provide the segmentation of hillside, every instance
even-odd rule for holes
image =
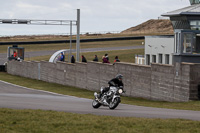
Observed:
[[[156,19],[152,19],[150,20],[149,20],[145,22],[134,27],[129,28],[121,32],[121,33],[126,34],[173,34],[173,28],[170,20],[164,19],[160,19],[154,20]]]
[[[90,34],[92,33],[81,34],[81,39],[85,39],[100,38],[105,38],[118,37],[122,37],[142,35],[160,35],[169,34],[173,34],[173,28],[170,20],[163,19],[159,19],[155,20],[156,19],[152,19],[145,22],[134,27],[129,28],[125,30],[120,33],[100,33]],[[53,35],[24,35],[8,36],[4,36],[0,37],[0,42],[7,41],[7,42],[10,41],[33,41],[52,40],[63,40],[71,38],[69,36],[70,35],[55,35],[51,34]],[[75,34],[72,38],[74,39],[76,38]]]

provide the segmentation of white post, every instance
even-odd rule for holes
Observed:
[[[77,32],[76,45],[76,61],[79,62],[80,50],[80,9],[77,9]]]

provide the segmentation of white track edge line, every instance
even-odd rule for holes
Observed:
[[[29,90],[33,90],[43,92],[52,94],[57,95],[63,96],[67,96],[69,95],[60,94],[48,91],[40,90],[26,87],[14,84],[4,81],[0,80],[0,82],[14,86],[23,88]]]

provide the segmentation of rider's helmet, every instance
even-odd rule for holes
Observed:
[[[115,78],[116,78],[120,81],[122,81],[123,75],[121,74],[117,74]]]

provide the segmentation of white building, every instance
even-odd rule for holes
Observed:
[[[174,44],[174,36],[146,36],[145,39],[145,63],[146,65],[150,65],[151,62],[155,63],[168,64],[172,64],[173,62]]]
[[[169,18],[170,17],[174,30],[174,35],[170,36],[149,36],[145,37],[145,64],[149,66],[152,62],[166,64],[173,64],[177,62],[183,62],[200,63],[200,0],[190,0],[191,4],[191,6],[190,6],[170,12],[161,15]]]

